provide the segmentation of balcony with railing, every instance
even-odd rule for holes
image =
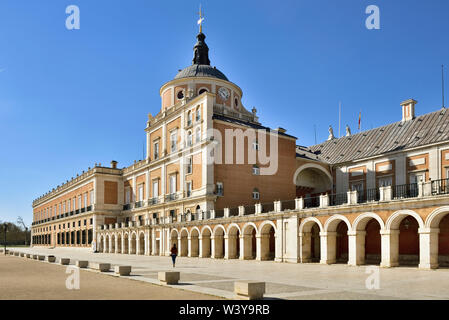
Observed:
[[[342,193],[338,194],[330,194],[329,197],[329,204],[330,206],[334,206],[343,205],[348,203],[348,200],[347,193]]]
[[[418,185],[417,183],[413,183],[411,184],[395,185],[393,188],[393,198],[396,199],[400,199],[418,197],[419,190],[418,189]]]
[[[169,194],[165,196],[165,201],[168,202],[173,201],[178,199],[178,195],[175,193],[171,193],[173,194]]]
[[[143,201],[137,201],[136,203],[135,201],[134,208],[139,208],[143,207]]]
[[[304,208],[315,208],[320,206],[320,197],[318,196],[314,196],[316,197],[310,197],[304,198]]]
[[[229,211],[229,216],[238,216],[239,214],[239,209],[238,207],[236,208],[230,208]]]
[[[431,194],[434,195],[440,195],[449,194],[449,177],[448,179],[444,179],[436,180],[431,181]]]

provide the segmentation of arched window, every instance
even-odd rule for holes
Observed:
[[[200,95],[204,93],[209,91],[208,90],[204,88],[203,88],[199,90],[199,95]]]
[[[260,194],[258,189],[256,188],[254,188],[252,195],[253,199],[258,200],[260,199]]]
[[[196,130],[196,135],[195,133],[196,137],[196,142],[199,143],[201,139],[201,129],[199,126]]]
[[[188,147],[192,146],[193,143],[192,138],[192,132],[189,130],[187,134],[187,145]]]
[[[197,107],[196,112],[196,120],[197,122],[201,120],[201,111],[200,107]]]
[[[188,111],[187,118],[187,126],[191,126],[192,124],[192,112],[190,111]]]
[[[182,100],[184,97],[184,92],[185,91],[181,90],[177,93],[177,96],[178,100]]]

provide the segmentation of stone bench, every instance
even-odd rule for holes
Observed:
[[[31,258],[32,258],[31,254],[26,254],[26,258],[30,259]]]
[[[9,254],[12,256],[14,256],[14,252],[13,251],[9,251]]]
[[[18,256],[20,256],[20,252],[14,252],[14,256],[20,257]]]
[[[180,273],[178,272],[158,272],[158,279],[162,284],[171,285],[177,285],[180,279]]]
[[[114,266],[114,272],[116,275],[125,276],[129,276],[131,272],[131,266]]]
[[[102,272],[106,272],[110,270],[111,266],[109,263],[105,263],[89,262],[89,268],[94,270]]]
[[[43,255],[39,255],[38,258],[39,261],[44,261],[45,260],[45,256]]]
[[[70,263],[70,259],[68,258],[60,258],[60,264],[63,265],[69,265]]]
[[[38,255],[34,255],[31,257],[35,260],[38,260]]]
[[[81,260],[77,260],[79,261],[76,261],[76,266],[79,268],[87,268],[89,263],[88,261]]]
[[[47,257],[47,261],[51,263],[55,263],[56,261],[56,257],[52,255],[48,256]]]
[[[263,297],[265,293],[265,282],[249,281],[238,281],[236,282],[235,283],[234,290],[237,299],[248,300],[256,300],[263,299]]]
[[[25,257],[25,253],[20,253],[20,257]]]

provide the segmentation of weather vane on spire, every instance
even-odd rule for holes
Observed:
[[[202,24],[204,20],[204,18],[202,12],[202,7],[200,3],[199,19],[198,22],[199,28],[199,32],[202,33]]]

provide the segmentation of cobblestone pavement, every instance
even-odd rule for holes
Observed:
[[[331,265],[278,263],[270,261],[252,261],[194,258],[178,257],[177,264],[175,270],[181,273],[180,284],[175,287],[199,293],[204,293],[230,299],[234,298],[233,288],[235,280],[253,280],[266,282],[266,292],[265,297],[269,299],[293,299],[297,300],[314,299],[318,300],[329,299],[367,300],[372,299],[449,299],[449,269],[427,270],[420,270],[414,267],[384,268],[373,268],[379,272],[379,289],[367,289],[366,282],[373,273],[367,273],[372,266],[363,266],[355,267],[342,264]],[[58,248],[54,249],[40,248],[18,248],[17,251],[30,253],[51,254],[59,258],[64,257],[74,259],[73,263],[79,259],[97,262],[107,262],[113,265],[129,265],[133,267],[131,276],[126,278],[157,284],[157,271],[173,270],[170,257],[93,253],[88,249]]]

